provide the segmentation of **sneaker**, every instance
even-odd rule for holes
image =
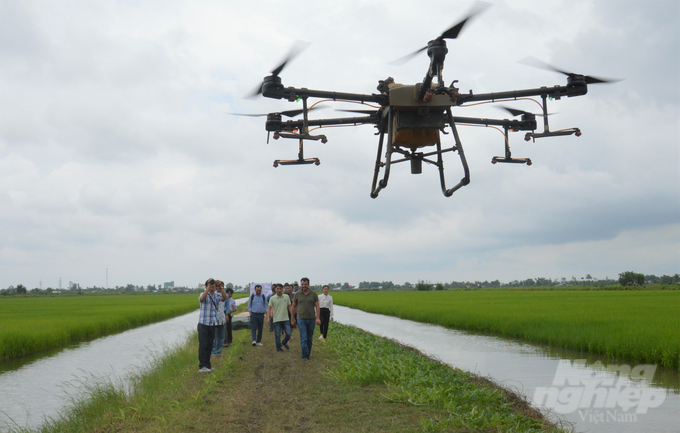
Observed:
[[[277,352],[283,353],[284,351],[281,349],[277,349]]]
[[[264,345],[260,342],[257,342],[256,345],[258,346],[262,346]]]
[[[212,371],[212,369],[207,367],[203,367],[199,369],[200,374],[201,373],[210,372]]]
[[[283,346],[287,349],[285,350],[290,350],[290,346],[286,343],[287,344],[283,344]]]
[[[320,340],[324,340],[326,339],[322,336],[320,336],[319,338]]]
[[[256,346],[257,342],[256,341],[252,341],[252,346]]]

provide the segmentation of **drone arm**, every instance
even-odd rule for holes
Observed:
[[[461,105],[468,102],[505,100],[536,96],[544,96],[551,97],[558,99],[564,96],[570,97],[584,95],[587,93],[587,85],[583,82],[573,82],[566,86],[542,87],[540,88],[491,93],[460,95],[457,101],[457,105]]]
[[[530,120],[518,120],[498,119],[476,118],[463,117],[453,116],[453,121],[458,124],[466,124],[483,125],[487,126],[491,125],[495,126],[499,126],[517,131],[521,130],[526,131],[534,131],[537,127],[536,119]]]
[[[267,120],[266,125],[266,131],[292,131],[296,129],[300,130],[306,126],[318,126],[343,125],[372,124],[377,124],[380,120],[377,114],[368,116],[325,119],[308,119],[305,126],[305,120],[291,120],[287,121],[273,120]]]
[[[337,100],[344,100],[362,102],[372,102],[384,105],[388,105],[389,99],[386,95],[378,94],[362,94],[317,90],[306,89],[306,88],[283,87],[280,82],[273,82],[269,83],[265,80],[262,94],[266,97],[276,99],[286,99],[290,101],[294,101],[300,98],[304,99],[308,97]]]

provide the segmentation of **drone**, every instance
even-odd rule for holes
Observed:
[[[288,63],[305,48],[295,45],[283,62],[272,71],[249,97],[261,95],[268,98],[302,102],[302,109],[264,114],[231,114],[266,117],[265,130],[276,139],[292,139],[298,141],[298,154],[295,160],[274,160],[273,166],[320,164],[319,158],[304,158],[304,141],[328,142],[326,135],[310,133],[316,129],[333,126],[352,126],[372,124],[377,128],[378,142],[377,154],[370,196],[375,199],[387,185],[392,165],[409,161],[412,174],[421,174],[423,161],[438,168],[442,193],[447,197],[470,183],[470,172],[457,126],[468,125],[502,128],[505,153],[501,156],[494,156],[490,162],[532,165],[531,158],[513,158],[510,148],[509,132],[525,131],[525,141],[548,137],[575,135],[582,136],[579,127],[552,131],[549,126],[548,100],[586,95],[589,84],[606,83],[617,81],[564,71],[534,59],[523,62],[566,75],[568,84],[491,93],[461,93],[456,80],[446,86],[443,77],[444,62],[448,51],[446,40],[456,39],[466,24],[489,5],[478,1],[466,17],[418,50],[392,63],[403,64],[419,53],[426,50],[430,63],[422,83],[406,85],[396,83],[392,77],[378,81],[377,94],[363,94],[285,87],[279,75]],[[453,116],[454,108],[475,104],[513,101],[540,96],[542,113],[536,114],[503,106],[515,119],[495,119]],[[372,110],[338,110],[353,112],[364,116],[320,119],[311,119],[308,114],[321,103],[320,102],[350,102],[368,105]],[[443,156],[449,152],[458,154],[464,175],[458,183],[450,187],[446,184]],[[453,143],[449,148],[442,145],[441,135],[453,135]],[[537,116],[542,117],[543,129],[538,133]],[[312,106],[308,105],[311,98],[321,99]],[[302,119],[291,119],[302,114]]]

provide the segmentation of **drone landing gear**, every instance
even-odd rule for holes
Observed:
[[[547,137],[561,136],[574,135],[580,137],[582,134],[579,128],[572,128],[568,129],[559,131],[548,131],[541,133],[527,133],[525,136],[525,141],[529,141],[532,139]]]
[[[532,165],[532,162],[530,158],[512,158],[511,153],[509,146],[509,127],[505,125],[505,132],[504,136],[505,144],[505,157],[495,156],[491,159],[492,164],[501,163],[511,163]],[[528,132],[526,136],[530,135]]]
[[[299,139],[299,146],[298,159],[294,160],[275,160],[273,164],[275,168],[281,165],[304,165],[309,164],[320,165],[320,158],[304,158],[303,144],[305,139],[314,140],[320,140],[323,144],[328,141],[325,135],[311,135],[307,133],[303,134],[284,132],[275,132],[273,138],[278,140],[280,138],[288,138]]]
[[[438,166],[439,171],[441,188],[444,195],[449,197],[460,188],[470,183],[470,173],[463,149],[450,109],[447,109],[448,123],[451,128],[456,144],[452,148],[442,149],[441,140],[437,138],[436,151],[426,153],[406,149],[394,144],[393,129],[394,115],[389,107],[387,128],[380,131],[379,143],[370,197],[376,198],[381,190],[387,186],[391,165],[410,160],[412,174],[422,174],[422,161]],[[461,160],[465,176],[453,188],[447,189],[444,172],[443,153],[457,151]],[[387,131],[387,146],[384,163],[381,158],[386,133]],[[403,155],[403,159],[392,160],[393,153]],[[378,180],[381,167],[385,168],[383,178]],[[437,161],[426,158],[437,154]]]
[[[311,164],[320,165],[320,161],[319,158],[306,158],[308,159],[296,160],[275,160],[273,164],[275,168],[279,166],[280,165],[296,165]]]
[[[530,158],[518,158],[500,157],[496,156],[492,158],[492,164],[495,164],[499,162],[504,163],[510,163],[527,164],[528,166],[532,165],[532,162]]]

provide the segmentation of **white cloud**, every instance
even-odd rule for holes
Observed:
[[[625,270],[659,274],[679,272],[677,222],[680,218],[678,83],[677,1],[648,4],[609,2],[499,2],[475,20],[450,46],[444,73],[447,83],[457,78],[462,91],[484,92],[564,84],[564,76],[515,63],[529,54],[570,71],[626,80],[612,85],[591,86],[587,96],[549,102],[552,129],[580,127],[584,136],[523,141],[523,133],[511,136],[513,156],[533,158],[533,167],[490,165],[491,157],[503,153],[503,137],[496,131],[461,126],[460,133],[471,168],[472,182],[448,199],[442,196],[435,167],[425,165],[423,175],[411,175],[407,165],[393,167],[389,185],[375,201],[369,198],[377,141],[372,127],[322,129],[330,143],[306,143],[305,155],[321,157],[321,166],[271,168],[274,159],[295,158],[298,144],[284,140],[266,142],[263,118],[228,116],[228,112],[263,113],[294,108],[288,101],[242,100],[282,58],[296,39],[314,42],[281,73],[285,85],[352,92],[374,93],[378,80],[391,76],[404,84],[422,80],[428,61],[424,53],[399,68],[385,64],[420,47],[466,13],[473,2],[436,1],[423,8],[410,1],[340,1],[327,5],[305,0],[294,7],[276,2],[169,2],[120,2],[0,3],[0,240],[0,285],[55,286],[59,277],[86,285],[103,285],[107,267],[110,284],[155,284],[169,280],[192,285],[211,275],[240,284],[253,280],[295,280],[306,274],[314,281],[415,280],[502,279],[569,276],[580,273],[612,277]],[[493,107],[457,108],[459,115],[503,118],[509,115]],[[456,155],[445,160],[449,186],[463,177]],[[519,100],[506,105],[537,112],[536,104]],[[322,118],[336,116],[329,108],[314,113]]]

